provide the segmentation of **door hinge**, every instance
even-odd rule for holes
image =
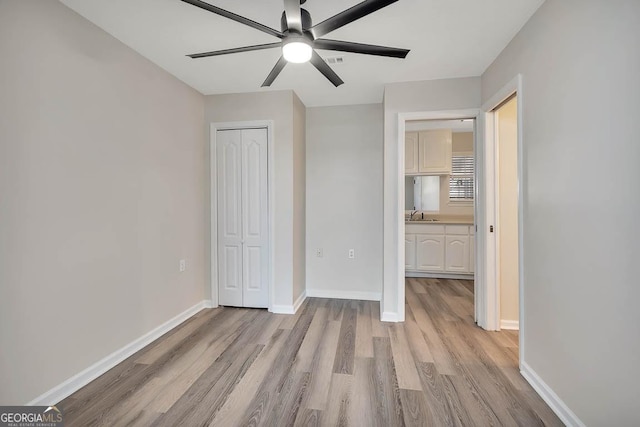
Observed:
[[[494,231],[494,226],[492,225],[490,225],[489,230],[492,234]]]

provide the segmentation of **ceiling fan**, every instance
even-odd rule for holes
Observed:
[[[281,32],[267,26],[200,0],[182,0],[182,1],[256,29],[281,39],[277,42],[187,55],[192,58],[200,58],[274,48],[282,48],[282,55],[263,83],[261,87],[270,86],[288,62],[297,63],[303,63],[309,61],[336,87],[344,83],[341,79],[325,62],[314,49],[322,49],[399,58],[405,58],[410,50],[381,46],[320,38],[328,33],[389,5],[398,0],[366,0],[327,19],[319,24],[313,25],[309,12],[301,7],[307,0],[284,0],[284,11],[281,18]]]

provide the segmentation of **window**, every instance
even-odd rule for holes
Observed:
[[[472,201],[474,197],[474,155],[452,155],[452,172],[449,179],[449,197],[450,201]]]

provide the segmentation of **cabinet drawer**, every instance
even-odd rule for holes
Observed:
[[[469,226],[467,225],[447,225],[446,228],[446,234],[449,235],[468,235],[469,231]]]
[[[419,224],[412,223],[410,224],[405,224],[405,233],[410,234],[437,234],[441,235],[445,234],[445,226],[436,224],[427,224],[423,223]]]
[[[474,236],[475,234],[475,225],[470,225],[469,228],[469,234],[470,236]]]

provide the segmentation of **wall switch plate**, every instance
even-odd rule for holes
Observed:
[[[186,269],[186,260],[182,259],[179,262],[179,270],[180,272],[184,272]]]
[[[353,259],[355,258],[355,250],[353,249],[349,249],[348,256],[348,258]]]
[[[316,257],[320,257],[319,258],[323,257],[323,249],[321,248],[317,248],[316,251]]]

